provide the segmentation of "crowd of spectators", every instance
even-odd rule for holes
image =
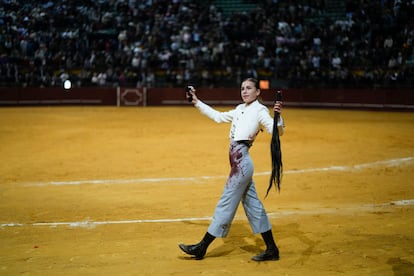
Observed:
[[[202,86],[235,86],[245,76],[282,81],[290,87],[412,87],[414,83],[413,65],[414,13],[414,1],[403,0],[359,1],[348,0],[342,14],[337,18],[327,17],[325,0],[271,0],[253,1],[258,4],[254,10],[235,13],[226,13],[208,0],[48,0],[40,1],[18,0],[0,0],[0,86],[43,87],[62,85],[64,80],[71,79],[74,86],[182,86],[190,82]]]

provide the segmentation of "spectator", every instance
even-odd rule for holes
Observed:
[[[253,69],[259,77],[265,73],[275,79],[293,76],[302,78],[301,85],[307,86],[307,76],[320,74],[320,83],[329,84],[333,77],[342,82],[342,77],[331,73],[326,65],[327,57],[338,53],[338,57],[332,58],[334,68],[340,67],[348,72],[364,71],[369,73],[379,69],[391,75],[395,70],[407,80],[413,80],[413,67],[405,66],[414,63],[413,40],[414,34],[413,23],[414,3],[408,0],[382,1],[346,1],[346,8],[340,18],[328,18],[324,1],[265,1],[260,1],[255,9],[249,12],[235,13],[224,16],[222,10],[214,6],[212,0],[202,1],[73,1],[59,0],[47,2],[22,0],[18,1],[0,0],[0,52],[3,56],[0,65],[0,86],[39,85],[60,85],[58,81],[53,81],[53,76],[62,68],[81,79],[82,84],[99,85],[92,76],[104,72],[107,76],[105,86],[118,83],[135,85],[138,77],[142,80],[142,85],[147,84],[145,72],[152,72],[151,82],[166,85],[176,85],[177,72],[184,69],[180,74],[184,82],[190,76],[216,86],[223,84],[226,78],[234,79]],[[321,55],[321,71],[317,73],[310,60],[309,49]],[[313,16],[327,16],[325,20],[318,25],[307,20]],[[375,81],[378,86],[390,79],[381,73]],[[393,56],[397,61],[397,66],[388,66]],[[88,74],[79,76],[83,69]],[[308,66],[303,64],[303,56]]]

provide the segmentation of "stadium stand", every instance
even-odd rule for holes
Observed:
[[[289,0],[234,1],[144,0],[56,0],[52,1],[0,0],[0,87],[38,87],[61,86],[64,80],[70,78],[74,86],[85,87],[90,86],[179,87],[190,81],[202,86],[219,87],[235,86],[245,75],[270,80],[273,85],[300,88],[343,88],[412,87],[414,83],[414,54],[413,49],[414,27],[414,2],[406,0],[360,1]]]

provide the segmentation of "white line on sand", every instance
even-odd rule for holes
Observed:
[[[93,221],[71,222],[41,222],[29,224],[19,223],[6,223],[0,224],[0,228],[5,227],[30,226],[44,226],[55,227],[59,226],[80,227],[94,227],[98,225],[119,224],[152,223],[162,223],[211,220],[211,217],[203,217],[199,218],[187,218],[165,219],[124,220],[116,221]],[[381,204],[376,204],[353,206],[342,208],[320,208],[308,210],[285,210],[274,213],[268,213],[269,217],[274,218],[292,215],[308,215],[317,214],[340,213],[360,211],[368,211],[377,208],[389,206],[414,205],[414,199],[407,199]],[[150,178],[107,180],[94,180],[72,181],[66,181],[58,182],[54,181],[48,182],[27,183],[24,185],[36,186],[59,185],[103,184],[122,184],[146,182],[184,181],[196,181],[210,179],[226,178],[228,176],[203,176],[199,177],[167,178]],[[294,174],[318,172],[329,171],[354,171],[382,166],[399,166],[414,161],[414,157],[407,157],[405,158],[394,159],[348,166],[333,166],[322,168],[314,168],[298,170],[285,171],[284,174]],[[257,173],[254,175],[268,175],[269,172]]]
[[[378,204],[353,205],[345,207],[316,208],[305,210],[283,210],[276,212],[268,213],[269,218],[277,218],[286,216],[303,215],[330,214],[342,214],[357,213],[375,211],[381,208],[397,206],[407,206],[414,205],[414,199],[408,199],[404,200],[394,201],[388,203]],[[93,228],[100,225],[130,224],[151,223],[168,223],[192,221],[208,221],[212,219],[211,217],[201,217],[197,218],[153,219],[118,220],[120,221],[89,221],[89,220],[77,222],[41,222],[28,224],[22,223],[6,223],[0,224],[0,228],[9,227],[21,227],[26,226],[39,227],[37,226],[53,227],[64,226],[76,228]],[[236,217],[235,220],[246,220],[246,217]]]
[[[203,180],[216,179],[224,179],[228,176],[201,176],[197,177],[187,177],[165,178],[147,178],[125,179],[112,179],[67,181],[56,181],[40,182],[22,183],[26,186],[47,186],[51,185],[58,186],[68,185],[97,184],[122,184],[145,183],[154,183],[178,181],[185,182],[195,182]],[[332,171],[355,171],[383,166],[389,167],[407,164],[414,161],[414,157],[406,157],[404,158],[393,159],[347,166],[331,166],[327,167],[290,170],[284,171],[284,174],[298,174],[319,172]],[[271,172],[259,172],[254,174],[257,176],[268,175]]]

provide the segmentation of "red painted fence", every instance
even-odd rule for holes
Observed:
[[[138,105],[158,106],[171,105],[188,105],[183,88],[150,88],[146,89],[140,88],[110,88],[90,87],[88,88],[74,88],[66,90],[62,88],[0,88],[0,106],[25,106],[46,105],[50,106],[59,105]],[[307,89],[287,89],[283,91],[284,106],[313,107],[356,108],[395,109],[414,110],[414,89],[380,89],[376,90],[364,89],[317,89],[313,90]],[[197,94],[201,100],[213,105],[233,105],[241,102],[240,94],[238,88],[231,89],[227,88],[197,88]],[[261,95],[264,102],[270,105],[274,100],[276,90],[262,90]]]

